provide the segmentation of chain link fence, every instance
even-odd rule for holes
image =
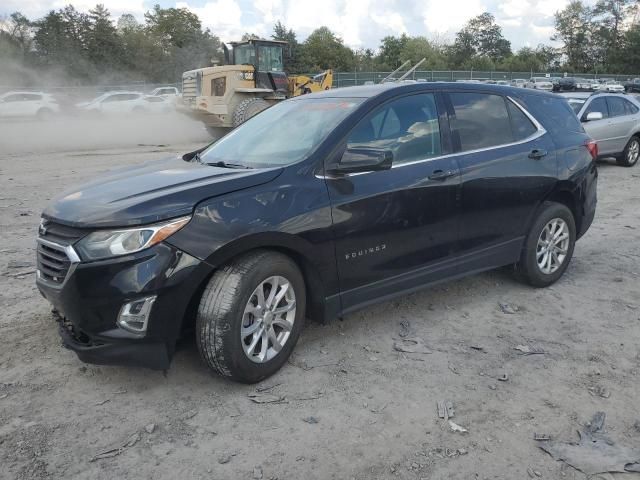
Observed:
[[[548,74],[551,77],[572,77],[590,79],[597,79],[601,78],[612,79],[619,81],[626,81],[640,76],[640,75],[621,75],[600,73],[594,74],[572,74],[540,72],[511,72],[489,71],[472,71],[416,71],[411,74],[408,79],[420,81],[453,81],[474,79],[475,80],[497,80],[528,79],[532,77],[544,77]],[[392,72],[334,72],[333,88],[359,85],[363,85],[369,83],[379,83]],[[402,71],[395,76],[397,77],[402,76]]]

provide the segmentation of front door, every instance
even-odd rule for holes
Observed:
[[[598,150],[600,155],[607,155],[612,153],[616,153],[616,135],[615,126],[610,118],[607,103],[605,97],[601,96],[594,98],[589,102],[584,111],[581,118],[585,131],[598,143]],[[587,115],[592,112],[598,112],[602,113],[603,118],[599,120],[593,120],[587,121]]]
[[[458,168],[455,159],[442,155],[449,152],[448,126],[445,117],[440,118],[435,93],[422,93],[396,98],[373,110],[348,135],[345,148],[372,148],[388,150],[394,154],[393,167],[388,170],[345,175],[326,179],[331,201],[337,263],[344,310],[403,291],[407,291],[451,272],[447,270],[456,247],[458,223],[456,201],[459,184]]]

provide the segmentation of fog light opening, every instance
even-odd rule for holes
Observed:
[[[156,296],[153,296],[135,300],[123,305],[118,316],[117,323],[119,327],[131,332],[140,334],[146,332],[148,321],[153,304],[156,300]]]

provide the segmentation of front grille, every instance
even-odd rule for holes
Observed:
[[[79,260],[70,246],[88,233],[87,231],[63,225],[53,222],[43,220],[40,227],[37,245],[37,266],[39,278],[47,282],[58,285],[63,284],[70,270],[72,263]]]
[[[45,243],[39,240],[37,250],[37,266],[40,273],[40,278],[56,284],[62,284],[68,273],[71,265],[71,261],[66,252],[64,247],[51,243]]]
[[[195,78],[183,78],[182,90],[183,92],[182,97],[184,103],[195,103],[195,99],[198,95],[197,83]]]

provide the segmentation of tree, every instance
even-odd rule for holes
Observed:
[[[388,70],[386,69],[394,70],[401,66],[403,62],[401,59],[403,49],[406,47],[409,37],[404,33],[399,37],[391,36],[387,36],[383,38],[380,45],[378,58],[379,66],[382,70]]]
[[[89,11],[90,25],[87,34],[87,53],[89,61],[94,64],[99,72],[103,73],[120,67],[122,63],[123,49],[122,43],[116,28],[112,23],[110,13],[102,4],[98,4],[95,8]]]
[[[331,68],[340,71],[349,71],[353,70],[354,64],[354,55],[352,50],[344,45],[342,39],[338,37],[327,27],[320,27],[312,32],[303,44],[303,54],[308,63],[309,71],[313,70],[317,71]]]
[[[157,37],[161,42],[164,48],[176,47],[181,48],[192,44],[200,38],[202,33],[202,29],[200,20],[198,16],[186,8],[162,8],[156,4],[153,9],[144,15],[147,25],[148,32]]]
[[[286,41],[288,45],[285,50],[286,56],[285,68],[288,73],[306,73],[306,66],[302,56],[302,50],[297,38],[296,34],[292,29],[288,29],[279,19],[274,26],[273,34],[270,36],[274,40]]]
[[[408,39],[405,44],[400,53],[400,57],[401,62],[410,61],[411,67],[426,57],[426,61],[421,64],[419,70],[437,70],[446,68],[447,64],[442,51],[431,43],[425,36],[416,36]]]
[[[495,18],[490,13],[486,12],[469,20],[462,30],[457,33],[455,41],[452,47],[449,51],[456,65],[472,64],[473,57],[486,57],[486,59],[481,61],[484,64],[494,63],[502,61],[512,55],[510,42],[503,37],[501,27],[495,23]]]
[[[583,4],[581,0],[574,0],[563,10],[555,13],[555,23],[556,33],[551,39],[563,42],[562,52],[567,58],[566,65],[570,71],[586,72],[591,71],[595,65],[601,64],[601,57],[602,53],[593,39],[594,33],[593,12],[591,8]]]

